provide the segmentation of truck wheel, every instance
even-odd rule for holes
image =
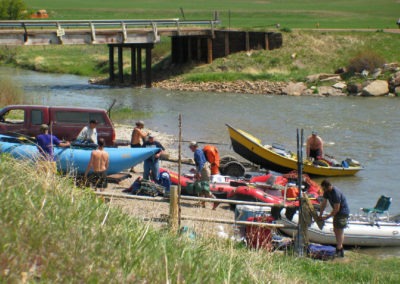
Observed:
[[[241,177],[244,176],[245,170],[245,169],[241,163],[236,161],[233,161],[226,163],[222,168],[221,174],[222,173],[225,175],[237,177]]]

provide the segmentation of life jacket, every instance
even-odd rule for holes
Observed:
[[[211,174],[214,175],[219,174],[220,158],[218,150],[215,146],[210,145],[206,145],[203,149],[204,154],[207,160],[211,165]]]

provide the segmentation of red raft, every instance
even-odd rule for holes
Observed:
[[[193,183],[195,182],[192,176],[180,176],[180,180],[179,182],[179,177],[178,173],[175,172],[164,168],[160,168],[160,173],[167,172],[169,173],[171,182],[172,184],[176,185],[180,182],[182,192],[182,194],[187,195],[193,195],[192,188]],[[234,185],[231,185],[229,181],[224,181],[226,182],[211,182],[209,183],[211,192],[217,197],[220,198],[227,198],[227,194],[232,191],[238,186]]]
[[[284,200],[287,199],[285,205],[290,206],[298,206],[299,204],[297,199],[299,195],[299,189],[297,185],[298,176],[296,171],[280,176],[269,174],[262,176],[257,176],[250,179],[250,184],[239,186],[228,194],[227,199],[253,201],[277,204],[278,203],[283,204]],[[302,190],[307,193],[308,196],[313,204],[319,204],[318,198],[322,195],[322,189],[317,183],[310,179],[308,175],[304,174],[303,177]]]
[[[226,198],[236,200],[262,202],[276,204],[283,204],[285,193],[286,195],[286,205],[298,206],[298,201],[296,201],[299,194],[299,190],[296,184],[297,180],[297,172],[292,172],[281,176],[270,173],[263,175],[252,177],[249,181],[225,179],[225,182],[210,182],[210,191],[219,198]],[[160,172],[169,172],[171,183],[177,185],[180,181],[182,194],[193,194],[190,189],[194,182],[193,177],[191,176],[181,176],[179,181],[178,173],[161,167]],[[308,175],[303,175],[303,184],[304,188],[313,203],[318,203],[317,199],[322,193],[320,186],[315,182],[310,179]]]

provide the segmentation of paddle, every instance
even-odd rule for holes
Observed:
[[[218,145],[231,145],[227,143],[216,142],[212,142],[200,141],[195,141],[199,144],[203,144]],[[187,140],[183,140],[180,142],[189,143],[193,141]],[[174,140],[177,141],[179,140]]]
[[[310,200],[306,193],[303,193],[303,197],[306,202],[306,205],[310,213],[314,220],[317,224],[319,228],[320,229],[322,230],[324,226],[325,222],[322,220],[320,220],[318,215],[314,207],[310,201]]]
[[[112,103],[110,105],[107,111],[107,113],[110,119],[111,119],[111,110],[115,104],[117,100],[115,98]]]

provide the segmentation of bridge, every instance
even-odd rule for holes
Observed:
[[[171,55],[173,63],[183,63],[193,60],[211,63],[214,58],[228,55],[233,52],[259,47],[266,49],[278,48],[282,43],[281,35],[272,37],[272,33],[262,33],[262,36],[255,36],[250,32],[228,31],[223,32],[215,29],[220,23],[216,15],[214,20],[198,20],[192,21],[176,19],[128,20],[40,20],[18,21],[0,21],[0,45],[21,45],[25,46],[42,45],[76,45],[83,44],[90,45],[107,44],[109,49],[109,82],[116,82],[114,66],[115,49],[117,49],[118,83],[123,83],[123,49],[130,48],[131,64],[131,76],[130,81],[132,85],[139,85],[143,84],[142,54],[144,49],[145,59],[145,87],[151,87],[151,50],[160,40],[161,36],[171,37]],[[230,41],[229,34],[233,35]]]

